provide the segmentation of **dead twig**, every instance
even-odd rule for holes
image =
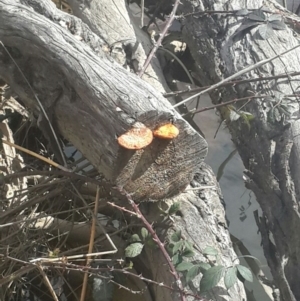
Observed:
[[[62,166],[55,162],[38,154],[20,146],[6,140],[2,139],[2,141],[3,143],[15,148],[26,153],[43,161],[59,169],[64,171],[69,172],[69,169],[65,168],[67,167]]]
[[[138,77],[142,77],[145,71],[149,65],[154,55],[159,47],[159,45],[160,47],[165,36],[175,17],[176,12],[180,2],[180,0],[176,0],[174,4],[174,6],[169,18],[159,38],[152,49],[145,62],[143,67],[142,68],[138,73]]]
[[[182,284],[181,280],[176,270],[168,253],[165,248],[163,243],[162,243],[151,225],[146,219],[141,212],[138,206],[133,200],[129,194],[122,188],[118,188],[120,192],[125,195],[130,204],[133,208],[137,215],[142,221],[149,232],[152,236],[154,241],[158,246],[166,260],[170,269],[171,273],[174,277],[176,281],[176,283],[179,289],[180,296],[182,301],[186,301],[186,298],[183,285]]]
[[[297,45],[279,54],[267,59],[262,60],[237,72],[234,74],[215,84],[204,90],[184,100],[174,105],[173,108],[175,108],[191,100],[196,97],[204,94],[211,91],[232,80],[259,67],[276,59],[283,55],[287,54],[287,53],[296,49],[300,46],[300,44]]]
[[[37,102],[41,110],[43,115],[47,121],[49,125],[51,132],[53,136],[59,152],[61,157],[62,157],[63,163],[64,163],[66,167],[67,165],[64,154],[60,145],[56,134],[48,116],[43,106],[38,97],[34,91],[31,85],[25,75],[12,56],[8,50],[2,42],[1,40],[0,43],[3,48],[13,62],[28,86],[33,95]]]
[[[99,186],[97,186],[97,190],[95,200],[94,213],[92,217],[92,223],[90,239],[88,253],[92,253],[94,245],[95,234],[95,230],[97,221],[98,208],[99,200]],[[88,273],[85,273],[84,275],[82,288],[80,300],[83,301],[85,300],[87,286],[88,278]],[[86,262],[86,266],[90,265],[91,259],[88,255]]]

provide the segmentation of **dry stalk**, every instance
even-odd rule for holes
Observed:
[[[36,266],[40,272],[43,278],[45,285],[48,287],[51,294],[54,300],[55,301],[59,301],[59,300],[51,284],[51,282],[50,282],[48,277],[44,271],[43,268],[40,264],[36,264]]]
[[[186,295],[180,278],[174,266],[168,253],[165,248],[164,244],[162,243],[154,230],[152,226],[143,215],[140,210],[138,205],[134,202],[129,193],[126,192],[123,188],[119,188],[119,191],[125,195],[130,204],[133,208],[135,211],[137,215],[142,221],[149,232],[152,236],[154,241],[158,246],[166,260],[171,272],[171,273],[174,277],[176,281],[176,283],[179,289],[180,296],[182,301],[186,301]]]
[[[94,245],[95,234],[95,230],[97,221],[98,208],[99,200],[99,186],[97,186],[97,190],[95,200],[94,213],[92,217],[92,223],[90,239],[88,251],[88,253],[92,253]],[[85,300],[87,286],[88,278],[88,273],[85,273],[84,276],[81,294],[80,300],[83,301]],[[87,256],[86,265],[87,267],[90,263],[92,258],[88,257]]]
[[[175,17],[176,12],[178,7],[180,3],[180,0],[176,0],[174,4],[174,6],[169,18],[159,38],[152,49],[146,60],[144,65],[140,71],[138,72],[138,76],[141,77],[142,77],[145,71],[149,65],[154,55],[161,44],[165,36]]]

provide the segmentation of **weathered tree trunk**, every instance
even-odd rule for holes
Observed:
[[[135,199],[164,198],[173,195],[181,190],[193,179],[191,186],[200,189],[187,191],[167,201],[169,205],[177,201],[181,204],[180,213],[174,217],[174,222],[167,230],[155,224],[160,215],[155,204],[150,204],[147,216],[163,239],[167,239],[176,228],[181,229],[183,238],[193,243],[195,250],[193,261],[207,261],[201,253],[206,246],[214,246],[219,252],[221,258],[219,264],[229,267],[236,263],[236,255],[232,248],[225,220],[225,214],[218,185],[210,168],[205,165],[200,165],[205,155],[207,146],[204,139],[193,130],[172,108],[159,92],[163,92],[163,84],[156,90],[106,57],[102,49],[108,48],[115,40],[110,40],[109,30],[123,26],[123,21],[127,24],[127,17],[122,16],[124,1],[100,2],[107,7],[114,5],[119,8],[120,15],[115,15],[117,22],[113,19],[103,27],[96,24],[89,24],[98,37],[75,17],[64,14],[55,9],[54,5],[45,0],[34,1],[30,0],[16,1],[12,4],[10,0],[0,0],[0,39],[6,45],[32,86],[48,113],[52,116],[62,135],[75,145],[93,165],[107,177],[133,194]],[[180,135],[175,141],[167,142],[157,140],[145,150],[134,152],[121,149],[116,141],[116,136],[126,132],[136,120],[142,122],[151,129],[162,123],[169,122],[171,117],[180,130]],[[0,76],[8,82],[26,105],[43,117],[28,85],[4,50],[0,46]],[[148,268],[145,276],[152,277],[157,281],[176,288],[173,276],[170,272],[160,251],[146,249],[139,272],[144,274],[143,266]],[[227,294],[222,281],[211,293],[216,301],[231,300],[239,301],[245,299],[245,293],[242,285],[239,281]],[[180,300],[179,294],[154,285],[152,291],[155,300],[175,301]],[[95,13],[98,0],[81,2],[72,0],[74,12],[84,15],[89,8],[91,14]],[[185,287],[189,293],[199,295],[199,275],[191,286]],[[94,21],[93,16],[87,14],[84,20],[88,23]],[[149,71],[154,72],[160,82],[162,71]],[[214,186],[214,188],[203,190],[202,185]],[[195,300],[191,295],[187,300]],[[147,81],[152,76],[146,76]]]
[[[207,147],[205,140],[190,127],[172,108],[168,101],[152,87],[114,62],[108,60],[99,48],[98,56],[79,39],[84,38],[74,33],[67,33],[60,25],[53,23],[49,26],[49,20],[28,8],[13,4],[9,1],[1,1],[1,31],[0,36],[3,43],[15,51],[14,60],[25,74],[30,73],[29,81],[40,100],[44,108],[56,123],[62,135],[74,144],[106,178],[134,194],[134,198],[138,200],[146,198],[160,199],[177,194],[187,186],[195,169],[202,161],[206,155]],[[130,129],[136,121],[141,122],[152,130],[161,125],[172,122],[179,128],[179,136],[173,140],[156,139],[146,148],[138,151],[126,150],[118,145],[116,138]],[[34,96],[15,64],[1,48],[1,75],[34,111],[41,111],[37,103],[32,101]],[[18,22],[10,22],[18,15]],[[23,12],[19,18],[18,14],[22,7]],[[45,117],[40,113],[40,118]]]
[[[243,118],[233,121],[228,118],[229,107],[220,109],[222,116],[226,119],[234,141],[245,166],[246,186],[254,192],[263,211],[263,216],[257,219],[262,238],[265,255],[274,278],[274,283],[280,290],[280,300],[288,301],[293,300],[300,300],[300,289],[298,281],[300,277],[300,244],[299,233],[300,229],[299,198],[300,185],[299,176],[299,112],[298,97],[284,98],[290,95],[296,93],[299,86],[299,76],[287,77],[283,79],[263,80],[264,77],[282,75],[300,70],[299,47],[289,53],[245,74],[237,79],[249,79],[248,83],[240,84],[230,87],[222,87],[210,94],[215,104],[249,96],[269,95],[271,97],[257,98],[235,104],[235,109],[252,113],[254,117],[249,128]],[[185,25],[183,33],[195,60],[203,85],[210,85],[218,82],[229,76],[266,58],[270,58],[291,48],[299,43],[297,35],[290,27],[277,31],[267,40],[261,39],[258,29],[260,23],[246,31],[242,32],[238,38],[234,35],[239,28],[247,22],[247,16],[238,16],[230,12],[246,8],[251,9],[257,9],[264,5],[273,12],[265,15],[280,14],[286,23],[299,24],[300,18],[286,11],[274,1],[202,1],[198,2],[185,0],[180,8],[183,14],[199,12],[199,14],[187,16],[184,21]],[[280,113],[277,119],[272,116],[281,105],[288,106],[289,113]],[[261,81],[251,82],[252,78],[261,78]],[[203,14],[206,10],[211,12]]]

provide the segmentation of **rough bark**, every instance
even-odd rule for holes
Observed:
[[[300,288],[298,282],[300,275],[300,246],[299,233],[300,227],[299,204],[299,124],[298,115],[299,109],[297,97],[292,98],[288,101],[291,115],[284,119],[282,115],[275,121],[270,118],[275,106],[281,106],[281,101],[279,95],[285,96],[295,93],[299,85],[299,75],[295,77],[269,81],[250,82],[227,88],[223,87],[211,93],[214,103],[224,102],[238,98],[254,95],[270,95],[272,98],[258,99],[235,104],[236,110],[245,105],[242,110],[252,113],[255,117],[249,126],[241,119],[234,121],[227,120],[227,124],[245,166],[246,186],[254,192],[263,211],[263,215],[260,219],[259,228],[261,232],[264,251],[273,275],[275,284],[280,290],[280,301],[300,300]],[[201,4],[186,0],[181,7],[183,13],[200,12],[206,10],[212,13],[187,16],[184,21],[185,25],[184,36],[197,63],[198,70],[203,84],[208,85],[215,83],[263,59],[270,58],[284,51],[293,47],[299,43],[297,35],[291,27],[280,31],[275,31],[274,35],[267,40],[260,38],[256,27],[242,34],[239,39],[234,40],[233,36],[246,19],[227,12],[244,8],[257,9],[264,5],[268,7],[272,12],[282,15],[286,23],[293,21],[297,30],[300,21],[298,17],[289,13],[274,1],[200,1]],[[297,49],[271,62],[243,75],[239,79],[249,79],[261,77],[275,76],[299,70],[299,50]],[[225,119],[229,108],[220,110]],[[222,15],[213,11],[225,11]]]
[[[44,11],[45,16],[49,12],[55,23],[29,8],[9,1],[1,1],[0,12],[1,21],[0,36],[3,43],[12,50],[15,61],[24,72],[46,111],[52,117],[63,136],[74,144],[105,177],[133,194],[136,200],[147,198],[159,199],[175,195],[185,188],[190,181],[195,168],[204,159],[207,149],[206,141],[190,127],[172,108],[168,101],[152,87],[108,58],[100,50],[98,56],[88,47],[78,40],[78,33],[72,34],[63,28],[67,23],[50,11]],[[180,131],[179,136],[173,140],[156,139],[147,148],[136,151],[126,150],[118,145],[116,138],[131,128],[136,121],[141,122],[151,129],[173,121]],[[21,97],[28,107],[35,111],[40,109],[33,100],[32,92],[14,63],[2,47],[0,74]],[[17,17],[19,22],[10,22]]]
[[[62,134],[81,150],[88,160],[109,178],[123,179],[124,174],[120,168],[120,161],[130,157],[132,153],[124,151],[116,145],[115,136],[127,130],[136,119],[141,121],[151,128],[156,126],[155,120],[168,120],[172,111],[170,104],[154,89],[107,58],[101,49],[106,49],[106,42],[92,33],[89,29],[76,18],[59,12],[48,1],[20,1],[26,6],[20,6],[16,0],[13,5],[7,0],[0,0],[0,38],[13,54],[16,61],[23,71],[46,108],[52,109],[54,118]],[[192,130],[175,112],[175,124],[187,135],[165,146],[158,141],[154,142],[153,149],[145,150],[142,154],[138,152],[134,153],[131,159],[149,163],[147,166],[138,166],[146,175],[143,181],[126,184],[125,189],[135,192],[134,197],[139,198],[165,197],[176,192],[167,186],[163,186],[164,181],[160,175],[167,176],[169,184],[168,163],[172,173],[177,173],[177,178],[172,174],[174,181],[172,185],[177,188],[183,187],[195,176],[191,184],[194,188],[204,185],[216,187],[211,189],[187,191],[167,201],[168,205],[176,201],[180,202],[180,214],[175,216],[170,228],[162,229],[154,222],[154,228],[165,240],[176,228],[180,228],[185,239],[193,243],[196,252],[193,262],[206,260],[201,253],[206,246],[213,246],[219,250],[222,264],[229,267],[236,263],[236,256],[232,248],[225,220],[225,214],[218,185],[210,168],[204,165],[200,168],[200,164],[206,151],[206,145],[203,139]],[[0,73],[12,86],[26,105],[39,113],[39,109],[26,83],[5,52],[0,49]],[[137,272],[176,288],[174,279],[166,265],[165,259],[159,251],[146,250],[141,265]],[[217,301],[232,300],[238,301],[246,299],[243,285],[239,282],[227,293],[222,282],[211,292]],[[155,285],[151,287],[153,300],[176,301],[181,299],[178,294]],[[149,204],[148,220],[158,222],[160,213],[155,204]],[[189,293],[199,294],[199,275],[192,285],[184,285]],[[108,28],[97,29],[99,36],[103,37]],[[155,158],[155,152],[164,148],[159,158]],[[190,155],[192,167],[186,163]],[[11,22],[14,15],[19,22]],[[85,1],[86,5],[90,5],[93,1]],[[118,21],[118,26],[122,28],[122,23]],[[115,107],[120,107],[123,111],[118,111]],[[134,168],[129,161],[128,166]],[[195,300],[190,296],[187,300]],[[137,115],[133,120],[132,115]]]

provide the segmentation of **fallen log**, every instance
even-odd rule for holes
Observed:
[[[97,54],[81,41],[82,38],[69,23],[61,20],[52,21],[30,8],[15,1],[3,0],[0,4],[0,39],[13,57],[14,62],[2,46],[0,50],[0,75],[14,90],[25,104],[39,116],[38,120],[45,130],[47,124],[33,92],[37,95],[43,107],[64,138],[68,140],[109,180],[133,194],[135,201],[147,198],[160,199],[173,196],[183,190],[191,180],[195,171],[206,155],[207,147],[205,140],[188,125],[161,94],[134,74],[129,72],[107,57],[100,48]],[[128,150],[118,144],[117,138],[135,126],[136,122],[141,123],[152,131],[158,127],[172,122],[179,129],[179,135],[173,139],[154,138],[150,146],[137,150]],[[19,67],[25,76],[20,72]]]

